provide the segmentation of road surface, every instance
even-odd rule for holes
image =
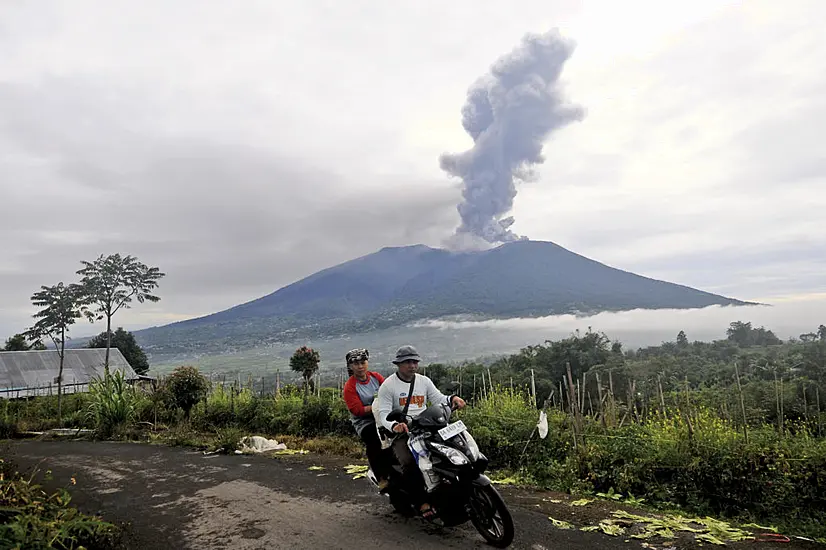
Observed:
[[[70,488],[74,504],[87,513],[101,513],[106,520],[127,523],[126,548],[145,550],[192,549],[221,549],[244,550],[314,548],[489,548],[471,525],[443,530],[418,518],[403,518],[393,512],[385,497],[375,494],[366,479],[353,480],[342,466],[358,461],[314,455],[270,457],[251,455],[207,455],[191,449],[128,443],[69,441],[18,441],[1,445],[2,455],[23,471],[36,467],[52,470],[53,480],[45,485],[64,486],[73,475],[78,484]],[[613,537],[600,533],[553,528],[538,493],[504,488],[505,497],[513,513],[517,533],[512,549],[538,549],[603,550],[641,548],[643,541]],[[771,547],[751,542],[748,548]],[[784,548],[805,548],[795,543]],[[664,548],[655,542],[647,548]],[[677,543],[678,548],[694,547]],[[325,468],[310,470],[311,465]]]

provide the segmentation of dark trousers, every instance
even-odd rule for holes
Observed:
[[[415,506],[420,507],[425,501],[426,495],[423,475],[418,466],[408,446],[408,434],[401,434],[396,436],[391,447],[396,458],[401,466],[406,487],[410,493]]]
[[[367,459],[372,470],[378,479],[388,479],[388,466],[382,453],[381,444],[376,428],[375,424],[371,424],[364,427],[359,435],[366,448]]]

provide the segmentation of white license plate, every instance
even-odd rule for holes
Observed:
[[[438,430],[439,435],[445,440],[446,440],[466,431],[467,429],[462,420],[458,421],[450,424],[442,429]]]

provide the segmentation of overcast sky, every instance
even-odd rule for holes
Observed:
[[[586,109],[585,117],[550,136],[535,181],[519,185],[513,211],[515,233],[553,242],[616,267],[745,299],[771,301],[826,293],[826,152],[821,141],[826,123],[826,3],[821,1],[518,1],[320,2],[94,1],[52,2],[0,2],[0,338],[31,325],[30,295],[41,285],[73,280],[81,261],[114,252],[132,254],[168,273],[159,291],[163,301],[118,314],[116,324],[137,328],[214,312],[270,292],[315,271],[386,246],[423,243],[439,247],[458,224],[459,185],[439,168],[439,154],[467,150],[473,143],[460,125],[467,89],[528,32],[543,32],[555,26],[578,44],[560,79],[568,98]],[[102,330],[83,324],[75,335]]]

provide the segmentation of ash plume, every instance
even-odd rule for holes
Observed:
[[[457,207],[462,221],[451,240],[455,248],[476,247],[524,239],[509,230],[515,218],[505,215],[512,209],[517,180],[526,181],[533,177],[532,166],[543,163],[542,149],[545,138],[554,131],[585,117],[583,107],[565,102],[557,85],[558,79],[565,63],[573,53],[575,45],[554,29],[542,34],[526,34],[519,46],[493,63],[489,72],[470,87],[462,112],[464,129],[474,139],[474,146],[465,152],[454,154],[445,153],[440,156],[440,168],[451,175],[461,178],[463,183],[463,200]]]

